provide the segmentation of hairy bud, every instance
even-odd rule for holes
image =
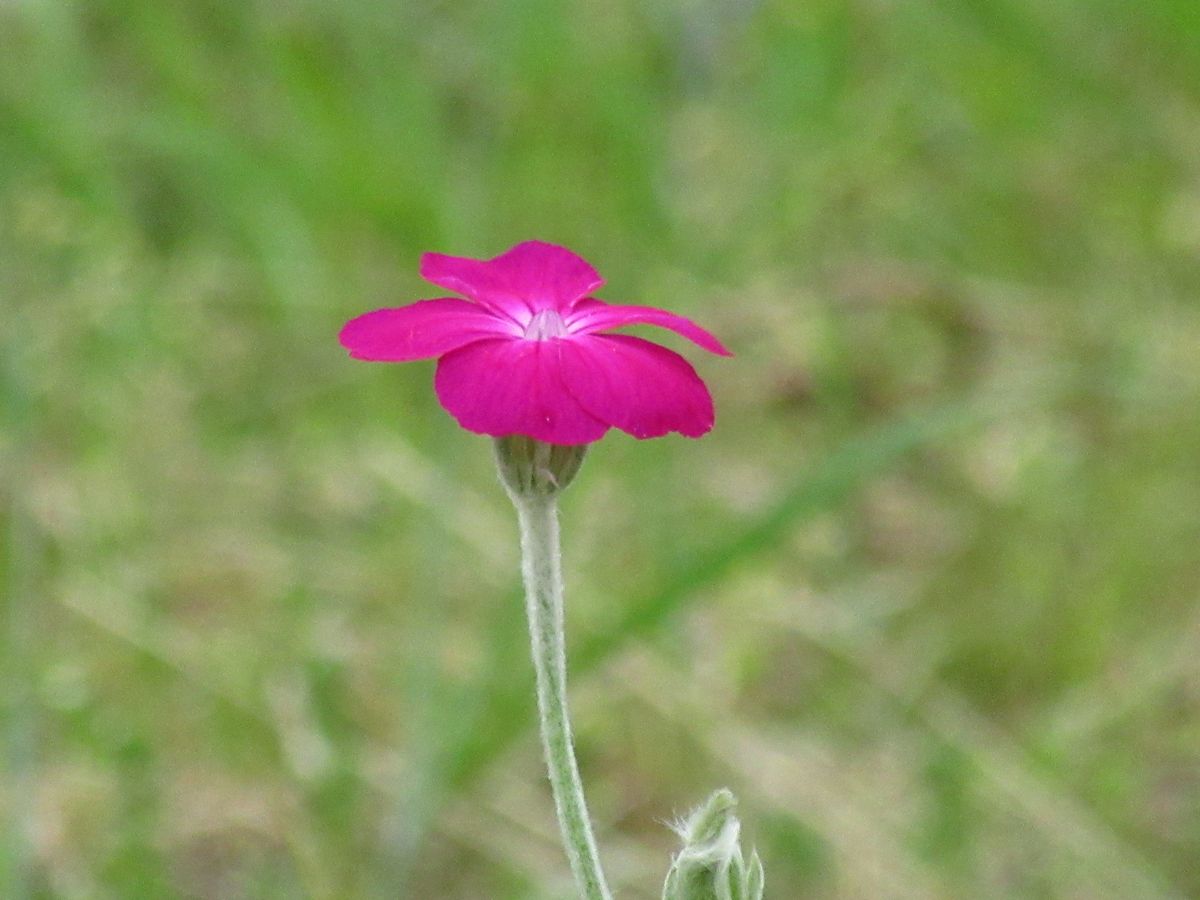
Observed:
[[[762,900],[764,881],[763,867],[757,853],[752,851],[748,863],[743,857],[739,843],[740,823],[733,813],[737,801],[729,790],[722,789],[713,793],[707,801],[674,827],[684,846],[674,858],[664,886],[663,900]]]

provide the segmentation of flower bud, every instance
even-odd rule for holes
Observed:
[[[739,845],[740,823],[733,813],[737,801],[730,791],[722,789],[713,793],[708,800],[674,828],[685,845],[674,858],[664,886],[663,900],[762,900],[764,880],[762,864],[756,852],[752,852],[748,864],[744,859]]]

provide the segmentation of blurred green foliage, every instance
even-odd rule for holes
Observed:
[[[345,360],[334,334],[350,315],[437,294],[415,274],[421,250],[487,257],[533,236],[572,246],[609,278],[602,298],[671,307],[712,327],[738,356],[697,361],[718,401],[718,428],[701,442],[608,438],[593,450],[564,503],[573,681],[581,758],[609,870],[623,897],[657,897],[673,842],[661,822],[728,784],[767,868],[767,897],[1163,898],[1200,895],[1200,415],[1200,7],[1190,0],[651,3],[318,3],[313,0],[9,0],[0,6],[0,542],[4,769],[0,897],[561,898],[569,891],[530,721],[532,694],[517,587],[514,526],[483,440],[459,431],[431,398],[429,365],[374,367]]]

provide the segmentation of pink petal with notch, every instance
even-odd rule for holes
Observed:
[[[609,304],[594,298],[588,298],[578,302],[566,317],[567,329],[574,334],[587,334],[628,325],[641,324],[653,325],[672,330],[712,353],[723,356],[732,355],[714,335],[687,318],[654,307]]]
[[[353,358],[371,361],[401,362],[436,357],[478,340],[505,335],[514,336],[522,333],[516,325],[475,304],[454,298],[444,298],[418,302],[404,307],[379,309],[351,319],[339,332],[339,340]]]
[[[713,401],[705,385],[688,362],[673,351],[639,338],[625,335],[589,335],[559,340],[562,378],[568,390],[591,415],[640,439],[657,437],[673,431],[689,437],[698,437],[711,430],[714,419]]]
[[[543,309],[566,309],[570,304],[604,284],[603,280],[590,264],[566,248],[538,241],[527,241],[488,261],[426,253],[422,256],[420,272],[423,278],[511,316],[525,325],[531,314]]]
[[[466,430],[494,436],[520,434],[553,444],[581,444],[597,441],[610,427],[588,412],[566,388],[561,377],[558,341],[490,339],[476,342],[447,354],[439,360],[435,378],[435,390],[441,403]]]

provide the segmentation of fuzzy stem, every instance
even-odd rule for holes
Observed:
[[[573,747],[567,704],[563,597],[557,507],[554,496],[512,495],[520,524],[523,576],[536,682],[541,737],[557,813],[569,862],[583,900],[612,900],[603,875],[589,819]]]

